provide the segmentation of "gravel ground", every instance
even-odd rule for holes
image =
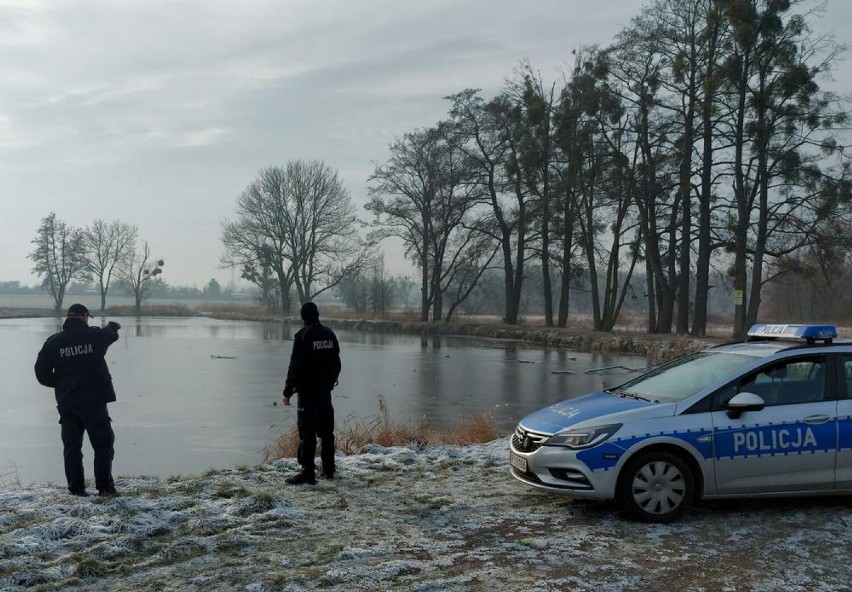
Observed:
[[[673,525],[649,525],[628,520],[611,502],[581,502],[533,490],[509,477],[506,440],[483,445],[417,449],[371,447],[362,454],[338,458],[339,478],[309,486],[286,486],[283,479],[297,468],[292,459],[191,477],[118,479],[120,498],[71,497],[55,484],[27,488],[5,487],[0,496],[0,587],[4,590],[318,590],[513,591],[588,590],[829,591],[850,590],[849,558],[852,553],[852,500],[846,498],[700,503]]]

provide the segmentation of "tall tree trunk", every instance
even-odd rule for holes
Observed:
[[[735,225],[733,284],[734,306],[734,316],[733,339],[744,339],[746,327],[747,246],[747,234],[751,211],[744,169],[745,120],[746,112],[748,71],[750,56],[747,54],[740,56],[741,61],[737,92],[736,123],[734,133],[734,189],[737,217]]]
[[[436,264],[433,268],[432,273],[432,321],[435,322],[443,320],[443,296],[440,284],[440,280],[443,269]]]
[[[763,279],[762,271],[768,232],[768,145],[766,124],[766,111],[762,102],[757,114],[757,120],[758,140],[757,144],[758,156],[758,169],[757,174],[759,207],[755,242],[754,246],[750,292],[745,320],[745,327],[749,327],[757,321],[761,299],[760,296]],[[762,87],[759,92],[763,96],[766,91]]]
[[[542,275],[542,283],[544,306],[544,312],[545,326],[549,327],[553,327],[553,308],[552,285],[550,273],[550,258],[549,247],[550,249],[549,224],[548,219],[550,215],[549,207],[545,207],[543,214],[542,229],[542,251],[541,255]]]
[[[420,322],[428,322],[429,318],[429,263],[427,257],[422,257],[421,262],[421,313]]]
[[[692,51],[690,58],[690,73],[688,82],[687,108],[685,113],[684,130],[682,141],[681,161],[679,169],[679,182],[678,197],[682,210],[679,257],[679,267],[677,281],[677,311],[676,334],[688,334],[689,326],[690,282],[691,260],[691,229],[692,163],[692,154],[694,142],[694,129],[695,107],[697,101],[696,92],[696,69],[695,41],[693,37],[690,44]]]
[[[648,310],[647,327],[647,333],[654,333],[657,325],[656,308],[656,299],[654,285],[654,273],[650,262],[646,256],[645,262],[646,268],[646,281],[647,303]]]
[[[562,328],[566,327],[569,314],[571,269],[571,255],[575,221],[573,201],[570,191],[566,191],[564,202],[563,227],[562,264],[558,320],[558,326]]]
[[[519,319],[522,293],[523,278],[526,248],[526,206],[520,179],[516,176],[515,183],[515,194],[518,206],[517,229],[517,241],[515,257],[516,262],[515,267],[515,273],[513,279],[513,287],[511,295],[511,302],[507,304],[507,317],[511,316],[512,321],[507,318],[507,323],[512,324],[517,324]]]
[[[290,292],[287,279],[287,276],[282,267],[275,271],[278,279],[282,314],[286,315],[290,313],[292,305]]]
[[[702,109],[703,140],[701,182],[699,201],[698,244],[698,253],[696,263],[695,303],[693,312],[692,335],[700,337],[705,336],[707,324],[710,261],[711,255],[711,218],[713,143],[712,105],[709,97],[705,95],[705,99]]]

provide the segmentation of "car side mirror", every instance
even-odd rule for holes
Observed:
[[[766,405],[764,399],[755,393],[745,392],[740,392],[730,399],[724,407],[727,411],[728,418],[737,419],[746,411],[761,411]]]

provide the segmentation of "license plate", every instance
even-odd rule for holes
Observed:
[[[510,462],[511,466],[518,470],[525,473],[527,472],[527,460],[524,458],[519,456],[512,452],[510,452]]]

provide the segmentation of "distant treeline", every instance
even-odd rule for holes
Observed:
[[[231,299],[240,300],[257,298],[256,290],[234,287],[222,287],[215,279],[211,279],[202,289],[195,286],[173,285],[166,284],[161,278],[156,278],[150,284],[150,297],[162,299],[222,299],[227,300]],[[38,284],[28,286],[18,281],[0,281],[0,295],[41,295],[45,293],[44,287]],[[98,296],[100,291],[95,283],[71,282],[65,292],[65,296]],[[115,295],[134,297],[133,287],[123,285],[119,280],[114,291]]]

